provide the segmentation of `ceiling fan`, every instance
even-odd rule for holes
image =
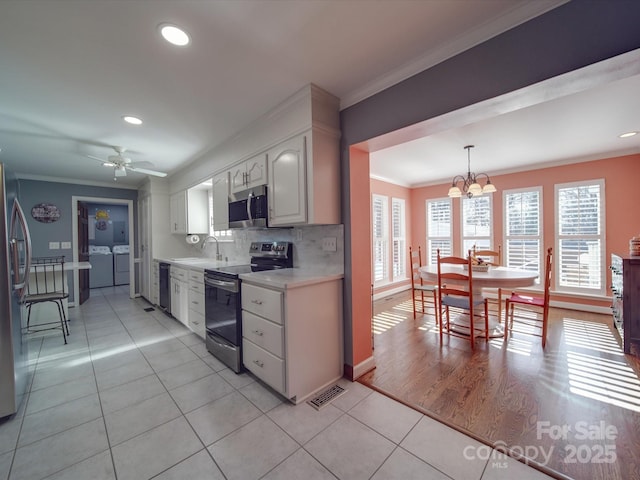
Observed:
[[[90,158],[99,161],[105,166],[114,168],[114,181],[119,177],[123,177],[127,175],[127,170],[134,172],[161,177],[167,176],[167,173],[154,170],[145,167],[154,165],[150,162],[145,161],[139,162],[134,162],[129,158],[122,155],[126,152],[126,148],[119,146],[111,146],[117,154],[108,156],[106,160],[90,155],[86,155]]]

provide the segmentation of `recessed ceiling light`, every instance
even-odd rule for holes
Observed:
[[[162,24],[160,27],[161,34],[165,40],[174,45],[179,46],[185,46],[190,43],[190,39],[188,35],[185,31],[174,25],[168,24]]]
[[[639,133],[636,131],[630,131],[632,132],[627,132],[619,135],[619,138],[625,138],[634,136]]]
[[[137,125],[139,125],[143,123],[141,119],[137,117],[131,116],[124,116],[122,117],[124,121],[130,124]]]

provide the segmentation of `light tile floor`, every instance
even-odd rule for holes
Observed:
[[[34,373],[29,394],[16,415],[0,422],[0,480],[73,479],[261,479],[458,479],[462,480],[543,479],[548,477],[360,384],[344,380],[339,381],[348,391],[318,412],[306,403],[291,405],[248,374],[236,375],[208,353],[201,339],[161,311],[144,312],[149,304],[141,299],[129,300],[126,287],[92,290],[89,302],[70,310],[72,333],[66,346],[58,330],[31,339]]]

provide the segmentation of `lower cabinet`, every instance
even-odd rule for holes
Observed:
[[[341,377],[343,373],[342,282],[340,278],[307,285],[297,286],[293,284],[284,289],[270,288],[245,280],[242,284],[243,365],[264,382],[296,404],[301,402]]]
[[[150,294],[150,302],[154,305],[159,305],[159,260],[153,260],[152,267],[151,289]]]
[[[189,308],[188,297],[189,287],[187,270],[178,267],[172,266],[170,270],[171,279],[170,283],[171,289],[171,315],[186,326],[188,326],[188,306]]]
[[[202,338],[205,339],[205,325],[204,306],[205,302],[204,295],[204,285],[203,272],[191,271],[189,275],[189,288],[188,297],[189,301],[188,308],[188,325],[191,330]]]

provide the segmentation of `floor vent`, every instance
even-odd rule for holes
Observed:
[[[338,385],[335,385],[320,393],[307,402],[317,410],[319,410],[341,395],[347,391]]]
[[[147,312],[151,312],[155,310],[153,307],[148,307],[143,309],[145,310],[143,311]]]

